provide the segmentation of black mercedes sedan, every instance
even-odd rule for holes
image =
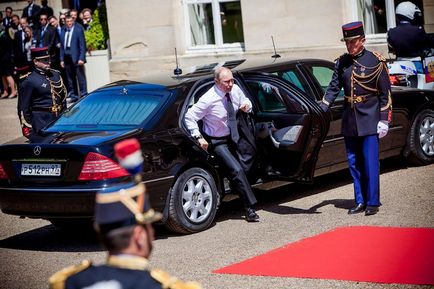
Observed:
[[[224,171],[214,156],[201,148],[185,127],[184,116],[187,110],[213,83],[212,70],[221,65],[233,68],[235,81],[252,101],[253,107],[252,116],[256,124],[258,150],[252,185],[259,187],[277,180],[310,183],[315,176],[341,170],[347,166],[343,138],[340,133],[343,97],[337,99],[329,113],[324,113],[318,104],[331,78],[334,64],[328,61],[311,59],[284,61],[279,59],[267,64],[250,63],[244,60],[213,64],[196,68],[182,75],[174,76],[164,75],[147,82],[119,81],[105,86],[93,92],[65,111],[57,121],[47,126],[40,137],[29,140],[21,137],[0,146],[0,208],[5,214],[46,219],[57,225],[69,224],[69,220],[92,219],[95,192],[120,188],[130,181],[131,176],[116,163],[113,147],[115,143],[128,138],[136,138],[140,141],[144,160],[143,181],[147,188],[153,207],[163,212],[163,223],[174,232],[189,233],[205,230],[212,224],[221,201],[230,190]],[[380,158],[402,155],[411,162],[424,165],[434,162],[434,91],[400,88],[393,88],[393,121],[388,135],[380,141]],[[275,173],[270,175],[263,167],[271,167]]]

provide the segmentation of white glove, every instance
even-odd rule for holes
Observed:
[[[377,127],[377,133],[379,134],[379,138],[382,138],[387,135],[389,127],[387,121],[379,121]]]

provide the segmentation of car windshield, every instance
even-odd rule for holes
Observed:
[[[60,118],[44,131],[50,132],[65,131],[90,131],[119,130],[132,129],[140,127],[147,128],[152,127],[162,115],[167,106],[175,96],[175,91],[169,90],[164,86],[145,84],[135,84],[122,87],[120,86],[103,89],[88,95],[78,103],[63,113]]]

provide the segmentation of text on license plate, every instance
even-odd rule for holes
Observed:
[[[61,165],[59,164],[22,164],[21,169],[21,175],[24,176],[60,176],[61,174]]]

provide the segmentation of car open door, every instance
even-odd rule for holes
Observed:
[[[309,182],[313,180],[315,165],[320,147],[326,136],[329,126],[328,116],[324,113],[316,102],[294,86],[272,75],[255,73],[243,73],[243,89],[252,101],[256,125],[257,140],[261,165],[263,167],[270,167],[275,171],[279,172],[278,177],[282,179]]]

